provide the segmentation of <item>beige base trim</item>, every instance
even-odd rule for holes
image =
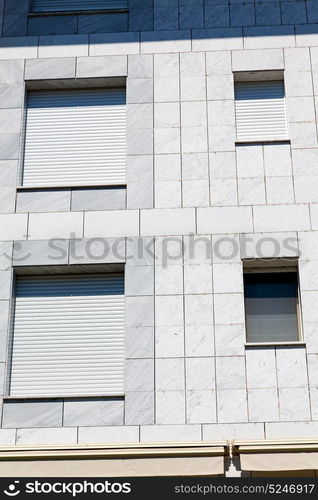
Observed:
[[[36,477],[130,477],[190,476],[208,476],[224,474],[224,456],[227,452],[227,442],[207,443],[200,443],[141,444],[123,445],[81,445],[70,447],[57,446],[53,447],[44,446],[40,447],[0,447],[0,477],[19,477],[23,476]]]
[[[152,477],[175,476],[208,476],[224,474],[224,458],[221,456],[213,456],[211,457],[184,457],[172,458],[166,457],[149,459],[145,458],[137,459],[106,459],[53,460],[13,461],[5,461],[0,463],[0,477],[21,477],[25,476],[30,477]]]
[[[318,469],[318,441],[313,439],[311,440],[293,440],[253,441],[234,441],[233,446],[233,450],[234,454],[239,454],[240,457],[241,469],[245,471],[269,472],[280,471],[314,470]]]
[[[279,471],[314,470],[318,469],[318,452],[295,452],[293,453],[262,453],[245,454],[243,453],[240,455],[241,469],[245,471]]]

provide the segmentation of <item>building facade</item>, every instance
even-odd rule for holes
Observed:
[[[96,475],[247,475],[298,474],[316,475],[318,442],[318,149],[317,120],[318,66],[318,0],[62,0],[1,0],[0,77],[0,392],[1,396],[0,475],[30,475],[35,462],[37,474]]]

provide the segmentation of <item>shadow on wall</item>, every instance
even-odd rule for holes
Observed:
[[[165,41],[167,51],[191,51],[251,48],[300,47],[318,44],[318,0],[168,0],[128,0],[128,11],[99,14],[93,12],[89,14],[51,15],[33,15],[28,13],[32,0],[5,0],[3,11],[3,27],[0,48],[11,48],[25,47],[35,51],[37,47],[76,46],[90,46],[91,55],[100,55],[104,44],[111,45],[126,45],[122,53],[149,53],[165,51]],[[36,53],[26,57],[37,57]],[[115,54],[119,53],[116,47]]]

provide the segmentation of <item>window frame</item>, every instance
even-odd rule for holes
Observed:
[[[278,143],[286,143],[290,144],[290,135],[286,94],[285,70],[266,70],[262,71],[258,70],[256,71],[237,71],[233,72],[234,88],[234,97],[235,119],[235,145],[248,144],[255,144]],[[236,101],[237,103],[236,94],[236,86],[240,84],[258,84],[270,83],[275,82],[283,82],[284,94],[284,105],[285,119],[286,137],[282,138],[269,137],[267,138],[243,138],[245,139],[238,138],[237,118]]]
[[[122,189],[127,189],[128,182],[127,177],[127,149],[128,145],[127,128],[128,105],[127,96],[128,95],[127,76],[122,77],[103,77],[80,79],[88,84],[83,86],[80,81],[76,81],[76,79],[63,79],[55,78],[48,80],[33,80],[25,82],[23,93],[23,111],[21,131],[20,151],[17,181],[17,191],[39,191],[72,189],[70,190],[111,188]],[[125,182],[97,183],[89,183],[75,184],[69,182],[62,185],[58,184],[50,185],[30,185],[28,186],[23,183],[24,179],[27,130],[28,102],[30,93],[42,92],[73,91],[84,90],[91,91],[104,89],[124,89],[126,101],[126,127],[125,131],[126,139],[125,170]],[[59,81],[64,83],[62,88],[59,86]]]
[[[60,10],[52,11],[34,11],[32,5],[34,0],[29,0],[28,12],[28,16],[31,17],[51,16],[64,15],[68,16],[69,15],[89,15],[104,14],[125,13],[129,13],[128,5],[127,1],[127,8],[118,8],[106,9],[98,8],[100,9],[78,10],[74,10],[70,9],[66,11],[58,11]]]
[[[299,275],[299,268],[297,264],[280,266],[259,266],[243,267],[243,279],[244,309],[245,331],[245,347],[270,346],[299,345],[304,345],[305,343],[303,331],[302,309],[301,302],[301,293]],[[296,273],[297,279],[297,291],[296,310],[297,324],[298,340],[288,341],[284,341],[280,340],[276,341],[250,342],[247,341],[247,323],[246,318],[247,318],[245,301],[244,278],[244,274],[255,274],[278,273],[280,274],[290,272]]]
[[[103,264],[74,265],[74,270],[72,271],[65,265],[59,265],[53,270],[51,266],[41,266],[13,267],[13,274],[9,307],[9,325],[5,352],[6,358],[6,367],[4,375],[4,384],[3,401],[18,401],[39,400],[46,401],[51,400],[88,399],[101,398],[106,400],[113,399],[124,399],[125,395],[125,389],[113,395],[103,393],[79,394],[62,394],[57,392],[56,394],[39,394],[32,395],[28,394],[18,395],[11,395],[11,381],[14,340],[14,334],[16,307],[16,297],[17,279],[31,277],[35,278],[40,277],[42,278],[52,276],[69,276],[78,277],[101,276],[117,274],[123,274],[124,290],[124,352],[123,356],[124,370],[125,375],[125,349],[126,337],[125,333],[126,297],[126,275],[124,262],[117,264]],[[125,384],[125,380],[123,377],[123,388]]]

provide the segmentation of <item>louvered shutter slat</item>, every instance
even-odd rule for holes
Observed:
[[[111,89],[78,90],[70,91],[49,91],[31,92],[28,97],[26,127],[23,186],[107,185],[126,184],[126,102],[125,89],[121,88]]]
[[[284,81],[271,81],[269,82],[237,82],[235,85],[235,100],[237,141],[266,140],[288,140],[285,98]]]
[[[90,1],[84,0],[32,0],[31,7],[33,12],[52,12],[75,11],[82,11],[105,10],[128,9],[128,0],[94,0]]]
[[[58,277],[25,277],[17,279],[10,391],[11,396],[93,395],[97,394],[110,395],[123,394],[124,344],[124,279],[122,274],[95,277],[62,276]]]

